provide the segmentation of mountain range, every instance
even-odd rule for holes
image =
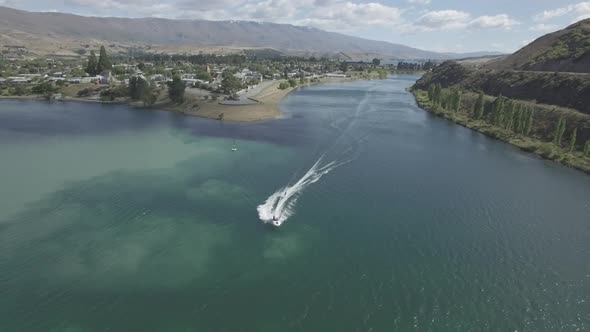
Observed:
[[[24,46],[35,54],[73,54],[76,48],[103,43],[121,51],[133,47],[145,48],[154,51],[171,51],[194,52],[202,51],[235,52],[239,50],[255,48],[268,48],[280,51],[285,54],[330,55],[352,60],[377,56],[387,59],[428,59],[437,60],[484,56],[498,54],[493,52],[462,53],[438,53],[382,41],[370,40],[313,28],[283,24],[236,21],[178,20],[155,18],[137,18],[89,17],[63,13],[41,12],[29,12],[6,7],[0,7],[0,45]]]

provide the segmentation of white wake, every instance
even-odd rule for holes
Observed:
[[[310,185],[318,181],[322,176],[327,174],[337,167],[347,162],[339,163],[333,161],[324,165],[322,164],[324,156],[322,155],[308,171],[305,175],[292,185],[288,185],[278,190],[274,193],[262,204],[257,207],[260,219],[266,223],[271,223],[275,226],[281,226],[289,217],[293,215],[296,202],[300,194]]]
[[[370,94],[375,88],[371,88],[357,106],[353,114],[348,116],[344,116],[339,113],[337,118],[328,125],[339,133],[338,138],[333,142],[332,147],[327,150],[303,176],[295,184],[286,186],[278,190],[274,193],[262,204],[257,207],[260,220],[266,223],[271,223],[275,226],[280,226],[290,217],[294,214],[294,210],[297,200],[304,190],[310,185],[320,180],[320,178],[336,168],[353,160],[357,157],[360,152],[360,145],[370,133],[370,130],[360,135],[354,135],[349,132],[355,125],[362,114],[373,108],[369,104],[370,98]],[[327,164],[323,162],[324,156],[328,153],[335,156],[340,151],[340,157],[336,160],[348,160],[343,162],[333,161]]]

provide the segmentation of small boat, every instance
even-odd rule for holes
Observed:
[[[281,225],[281,223],[280,223],[278,218],[275,216],[273,216],[272,220],[272,224],[277,227]]]
[[[233,148],[232,146],[232,151],[235,151],[233,152],[237,151],[237,148],[235,140],[234,139]]]

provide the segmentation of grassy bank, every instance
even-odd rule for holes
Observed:
[[[436,115],[444,118],[471,129],[476,130],[488,136],[511,144],[525,151],[533,153],[543,158],[557,162],[583,171],[590,175],[590,156],[584,156],[583,152],[576,148],[572,153],[566,148],[547,141],[547,135],[538,129],[544,125],[543,117],[539,117],[537,120],[536,130],[529,135],[516,134],[512,130],[508,130],[494,125],[485,117],[478,119],[474,119],[471,106],[475,104],[476,94],[466,93],[462,95],[462,106],[456,111],[445,109],[439,106],[435,106],[428,96],[428,92],[418,89],[413,89],[412,92],[416,98],[418,105],[422,108]],[[486,99],[492,99],[494,98],[486,95]],[[550,108],[550,106],[540,106],[534,105],[538,107],[545,107]],[[552,108],[550,112],[556,112]]]

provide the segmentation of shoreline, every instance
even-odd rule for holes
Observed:
[[[89,103],[111,105],[125,105],[144,110],[177,112],[185,115],[192,116],[214,120],[219,120],[243,123],[248,123],[260,121],[281,119],[283,115],[282,111],[279,106],[280,102],[292,92],[301,87],[305,87],[319,84],[352,82],[357,80],[368,79],[359,77],[349,77],[347,78],[325,78],[318,82],[314,82],[287,88],[282,90],[278,88],[279,84],[285,80],[278,80],[247,99],[249,99],[257,102],[253,104],[237,105],[220,104],[220,101],[207,100],[203,100],[196,97],[187,96],[185,102],[179,105],[173,104],[169,101],[167,97],[151,106],[144,106],[141,102],[128,100],[103,101],[99,99],[95,99],[65,96],[55,102],[70,102]],[[24,96],[0,96],[0,100],[17,100],[48,101],[45,97],[38,95],[26,95]]]
[[[418,106],[429,113],[447,120],[464,127],[481,133],[488,137],[507,143],[521,150],[535,155],[543,159],[555,162],[560,164],[583,172],[590,175],[590,162],[586,161],[584,156],[579,153],[571,153],[555,146],[551,143],[542,141],[536,138],[518,136],[504,130],[496,128],[485,122],[486,121],[476,120],[463,116],[456,116],[456,114],[443,111],[436,111],[430,108],[429,103],[419,93],[420,90],[408,90],[413,95]],[[561,154],[554,154],[556,148],[560,150]]]
[[[222,104],[218,101],[206,100],[208,101],[198,100],[188,101],[180,105],[166,106],[160,109],[171,111],[176,111],[187,115],[217,120],[246,123],[253,122],[279,119],[283,118],[283,113],[279,106],[282,100],[287,97],[290,93],[302,87],[306,87],[321,84],[351,82],[357,79],[352,78],[340,79],[325,79],[318,82],[313,82],[281,90],[278,87],[282,80],[278,80],[255,95],[248,98],[249,99],[258,102],[254,104],[240,105],[232,105]]]

